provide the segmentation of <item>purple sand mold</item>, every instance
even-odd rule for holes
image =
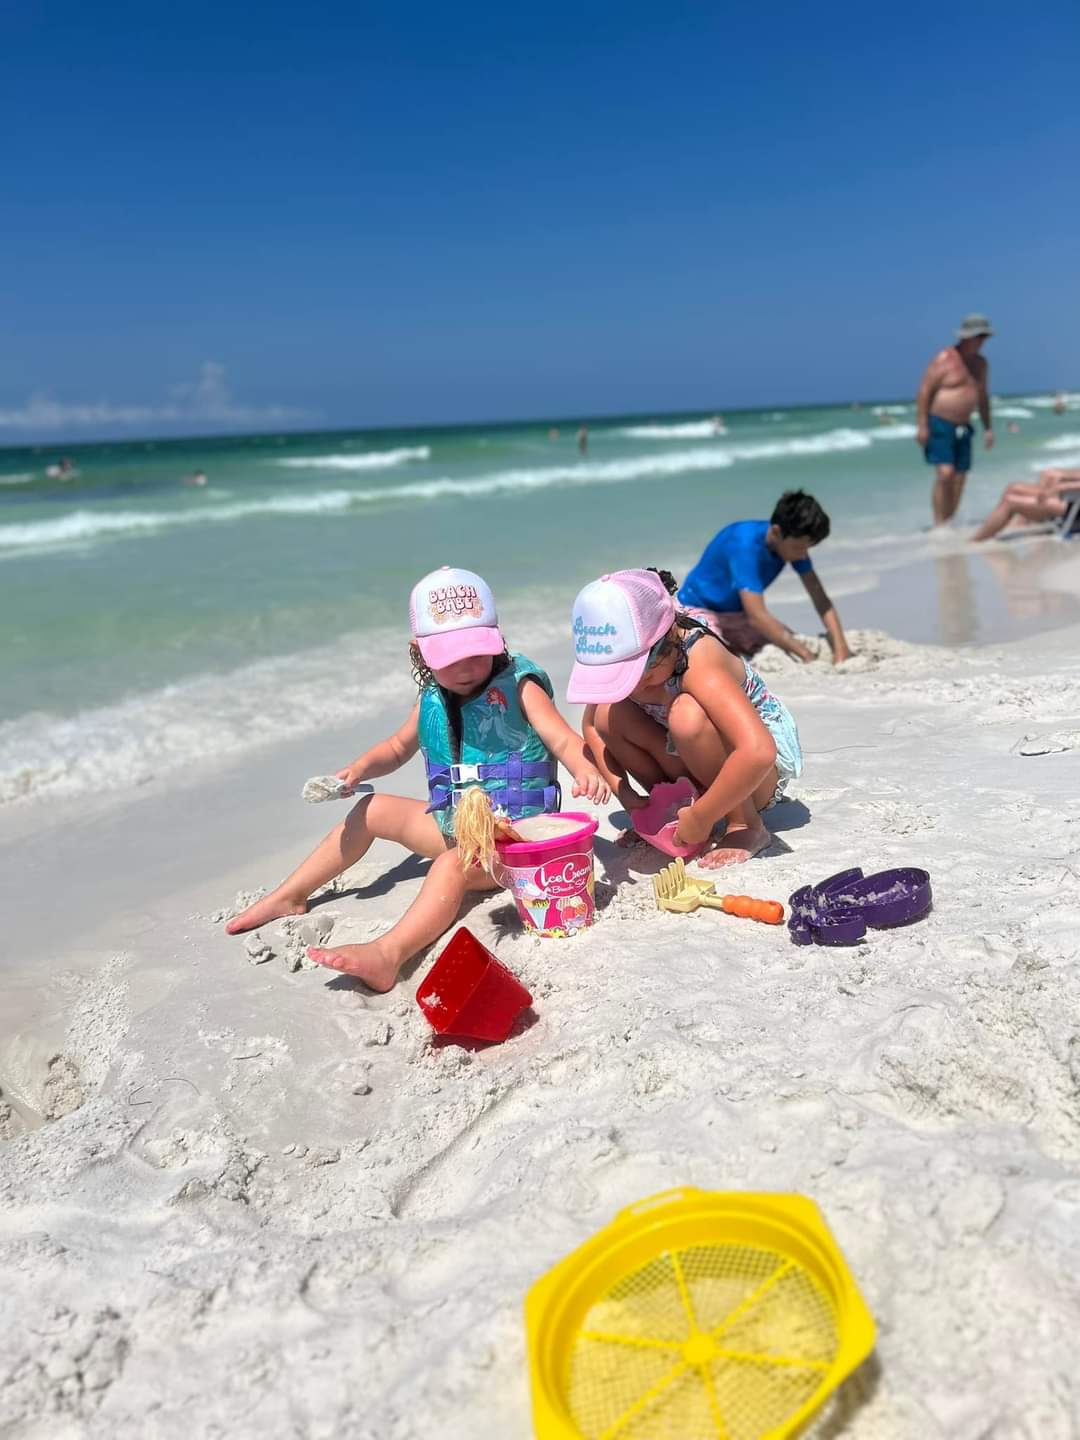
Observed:
[[[859,868],[840,872],[815,886],[803,886],[790,897],[791,918],[788,926],[793,944],[852,944],[863,938],[868,927],[885,928],[906,924],[923,917],[932,904],[930,877],[926,871],[909,866],[877,873],[867,878]]]

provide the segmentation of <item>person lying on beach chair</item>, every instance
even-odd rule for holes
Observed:
[[[1008,527],[1017,527],[1056,521],[1062,534],[1073,533],[1080,527],[1080,469],[1049,468],[1041,472],[1038,483],[1015,483],[1007,486],[997,505],[972,538],[976,541],[984,541],[995,536]]]
[[[713,538],[679,590],[678,597],[682,610],[711,628],[738,654],[752,656],[770,641],[804,663],[815,656],[766,606],[763,593],[789,562],[798,574],[826,630],[835,665],[841,663],[851,655],[837,612],[810,562],[809,550],[830,535],[830,520],[818,502],[803,491],[786,492],[777,503],[770,520],[747,520],[728,525]]]

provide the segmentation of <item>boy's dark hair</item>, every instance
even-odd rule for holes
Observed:
[[[830,532],[830,519],[816,499],[802,491],[798,490],[784,493],[773,511],[771,522],[779,528],[784,538],[806,538],[813,544],[817,544],[825,540]]]

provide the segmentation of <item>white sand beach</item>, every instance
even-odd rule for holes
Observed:
[[[503,894],[476,902],[463,919],[534,994],[534,1015],[501,1046],[438,1044],[413,999],[430,957],[382,997],[305,961],[305,941],[362,939],[386,927],[416,890],[424,867],[380,844],[303,918],[230,939],[220,921],[250,891],[275,884],[341,811],[300,802],[304,779],[335,769],[400,718],[410,682],[356,728],[298,739],[129,793],[11,807],[0,816],[0,858],[14,904],[5,921],[0,1066],[0,1434],[22,1440],[291,1436],[314,1440],[525,1440],[531,1433],[522,1303],[530,1284],[625,1205],[670,1186],[803,1192],[821,1205],[879,1325],[878,1347],[813,1433],[839,1440],[1069,1440],[1080,1432],[1075,1336],[1080,1300],[1080,626],[1032,634],[1018,641],[966,649],[907,643],[854,628],[855,659],[839,670],[766,653],[761,668],[797,716],[808,761],[766,855],[731,877],[731,889],[778,900],[845,867],[925,866],[932,876],[935,906],[923,922],[839,949],[793,947],[785,931],[716,913],[661,915],[652,906],[653,851],[616,849],[610,816],[597,841],[599,921],[573,940],[528,938]],[[568,646],[536,655],[564,688]],[[1050,579],[1076,591],[1080,556],[1067,556]]]

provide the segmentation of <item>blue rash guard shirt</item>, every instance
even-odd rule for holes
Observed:
[[[677,597],[683,604],[722,613],[742,611],[741,590],[761,594],[778,576],[787,562],[767,547],[766,536],[771,522],[764,520],[747,520],[729,525],[716,534],[682,585]],[[801,575],[813,571],[812,562],[808,559],[793,562],[793,569]]]

